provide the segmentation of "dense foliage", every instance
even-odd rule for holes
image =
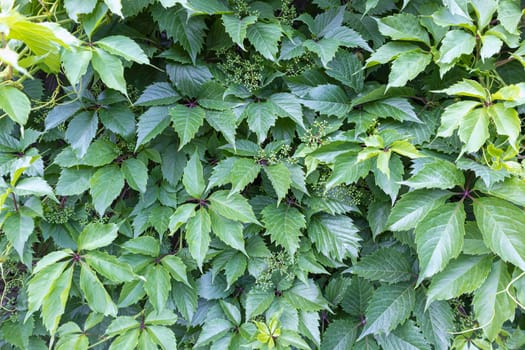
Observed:
[[[1,46],[0,123],[0,349],[318,349],[521,349],[525,347],[525,190],[524,136],[521,127],[525,102],[525,57],[520,0],[315,0],[311,1],[191,0],[2,0],[0,18]]]

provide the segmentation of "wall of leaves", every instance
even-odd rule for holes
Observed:
[[[323,0],[303,1],[281,0],[1,0],[0,29],[0,349],[152,349],[340,349],[430,350],[521,349],[525,348],[525,168],[522,123],[525,101],[525,50],[521,0]]]

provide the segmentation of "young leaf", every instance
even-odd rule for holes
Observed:
[[[427,53],[419,51],[412,51],[400,55],[393,63],[389,76],[387,88],[394,87],[400,87],[405,86],[408,81],[413,79],[419,75],[430,63],[432,59],[431,55]]]
[[[463,149],[467,152],[476,152],[483,146],[490,135],[489,132],[489,116],[486,108],[479,108],[473,110],[464,117],[462,122],[459,127],[459,134],[461,141],[465,144]]]
[[[88,254],[84,255],[87,264],[97,272],[112,281],[118,283],[131,281],[135,279],[133,271],[129,265],[120,261],[115,257],[111,255],[101,251],[93,251]]]
[[[79,157],[83,157],[86,153],[91,142],[96,135],[98,124],[98,117],[96,112],[90,112],[86,111],[80,113],[74,117],[69,124],[65,136],[66,140],[71,144],[71,146]]]
[[[43,301],[42,308],[42,318],[44,325],[49,332],[53,335],[56,331],[60,322],[60,320],[65,311],[65,307],[69,296],[73,274],[73,266],[71,266],[63,272],[60,277],[53,281],[51,290]]]
[[[33,232],[35,227],[34,221],[32,217],[17,212],[8,216],[3,223],[2,228],[8,240],[12,245],[14,247],[20,258],[23,262],[23,258],[25,250],[25,245],[27,241]]]
[[[211,227],[214,234],[225,243],[233,248],[238,250],[242,252],[247,255],[244,246],[243,227],[242,223],[227,219],[220,216],[211,211],[210,213],[211,223]]]

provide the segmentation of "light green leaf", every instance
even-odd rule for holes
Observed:
[[[31,177],[25,178],[17,182],[16,186],[13,190],[14,193],[21,196],[29,195],[42,196],[47,196],[56,201],[56,198],[50,185],[45,180],[40,177]]]
[[[244,223],[251,223],[260,224],[258,220],[256,219],[251,206],[245,198],[239,194],[231,194],[227,191],[216,191],[209,198],[210,204],[209,208],[216,213],[224,217],[234,221],[238,221]]]
[[[442,64],[451,64],[463,54],[471,54],[474,49],[476,44],[476,40],[474,36],[462,30],[449,30],[443,39],[439,50],[440,56],[438,62]]]
[[[293,121],[304,129],[303,118],[303,113],[301,105],[301,100],[289,93],[277,93],[270,96],[268,100],[273,104],[273,108],[276,114],[282,117],[287,117],[293,120]]]
[[[452,309],[448,303],[444,301],[436,301],[431,303],[425,311],[425,297],[420,297],[417,303],[415,313],[417,321],[420,326],[424,336],[433,346],[434,344],[436,350],[448,350],[450,346],[450,341],[454,327],[454,315]]]
[[[78,15],[91,13],[94,10],[98,0],[86,0],[79,3],[75,0],[64,0],[64,7],[68,14],[68,16],[76,22],[78,22]]]
[[[132,188],[142,193],[145,193],[148,179],[148,170],[145,164],[141,161],[137,159],[131,158],[126,160],[121,164],[122,173],[128,184]]]
[[[202,208],[197,210],[194,216],[189,219],[186,225],[186,238],[191,256],[196,260],[200,269],[202,269],[202,265],[206,256],[211,239],[210,240],[211,224],[211,219],[206,209]]]
[[[111,12],[123,18],[124,17],[122,13],[122,7],[121,0],[104,0],[104,2],[107,6]]]
[[[498,6],[498,19],[505,29],[510,33],[517,33],[517,28],[521,19],[522,15],[522,11],[519,0],[500,0]]]
[[[118,336],[110,345],[109,350],[130,349],[136,349],[138,345],[139,337],[140,333],[140,329],[137,328],[124,333]]]
[[[463,186],[465,181],[463,173],[452,163],[438,158],[434,158],[425,164],[417,173],[407,180],[402,182],[401,183],[415,189],[428,188],[449,189],[458,186]]]
[[[42,306],[42,317],[43,323],[47,330],[54,336],[60,322],[61,317],[64,313],[70,290],[74,269],[72,265],[67,269],[61,274],[59,278],[52,282],[52,286],[48,295],[44,298]]]
[[[99,215],[103,216],[105,212],[112,203],[120,194],[124,186],[124,176],[119,168],[115,165],[107,165],[97,170],[90,180],[90,194],[91,194],[94,206]]]
[[[79,283],[83,296],[92,310],[106,315],[116,316],[118,310],[116,306],[100,281],[92,270],[85,264],[81,264],[80,281]]]
[[[22,92],[16,88],[11,86],[4,85],[0,87],[0,108],[14,121],[21,125],[25,125],[28,119],[31,108],[31,104],[29,98]]]
[[[247,34],[247,30],[248,26],[252,25],[257,21],[257,17],[253,16],[247,16],[242,19],[235,15],[229,15],[225,14],[221,17],[223,22],[225,31],[229,35],[233,42],[240,46],[245,51],[243,43],[245,39]]]
[[[256,288],[253,288],[247,293],[245,311],[246,309],[246,320],[250,320],[266,311],[276,297],[273,291],[260,290]]]
[[[132,329],[140,327],[140,323],[134,318],[129,316],[120,316],[116,318],[110,323],[105,332],[108,336],[113,336],[124,333]]]
[[[503,41],[496,36],[494,35],[485,35],[481,37],[481,38],[483,45],[480,51],[480,56],[484,59],[490,58],[500,52],[501,48],[503,44]]]
[[[381,248],[371,254],[364,257],[351,267],[351,272],[356,275],[369,280],[390,283],[396,283],[410,280],[412,277],[412,271],[409,260],[400,252],[394,248]]]
[[[478,98],[482,100],[486,100],[488,96],[487,97],[487,92],[482,85],[475,81],[470,79],[463,79],[463,80],[453,85],[446,89],[435,92],[441,92],[445,93],[449,95],[460,96],[465,96]]]
[[[383,285],[375,291],[370,301],[366,310],[366,324],[358,339],[359,340],[370,334],[388,333],[404,322],[410,315],[415,305],[415,295],[412,283],[404,283],[393,285]]]
[[[87,73],[87,70],[92,58],[92,51],[88,49],[82,48],[78,48],[73,46],[68,49],[64,50],[61,55],[62,63],[65,74],[72,86],[74,86],[78,84],[83,76]]]
[[[170,274],[174,279],[185,284],[189,287],[191,287],[188,280],[186,270],[186,266],[183,262],[182,259],[177,256],[173,255],[167,255],[161,259],[161,263],[163,266]]]
[[[194,204],[187,203],[178,207],[170,218],[169,223],[169,227],[171,234],[172,234],[188,221],[192,217],[195,215],[195,210],[198,205]]]
[[[465,293],[469,293],[477,289],[486,279],[490,271],[491,267],[492,257],[488,256],[472,256],[460,255],[457,259],[452,261],[443,271],[437,274],[432,278],[432,282],[427,293],[427,300],[425,308],[426,310],[432,302],[438,300],[448,300],[460,296]]]
[[[237,118],[232,110],[220,111],[216,111],[206,110],[206,121],[217,131],[221,132],[225,139],[233,146],[235,146],[235,139],[237,124]]]
[[[303,214],[295,208],[284,204],[277,206],[274,203],[265,207],[262,211],[262,219],[266,229],[266,234],[270,235],[272,242],[274,242],[281,246],[293,257],[298,248],[302,229],[306,228],[306,222]]]
[[[408,81],[413,79],[419,75],[430,63],[432,59],[432,55],[419,50],[417,51],[412,51],[401,54],[398,58],[394,60],[389,76],[387,88],[394,87],[400,87],[405,86]]]
[[[279,164],[269,165],[263,168],[271,183],[273,188],[277,195],[278,199],[278,203],[285,197],[289,190],[291,185],[291,174],[289,170],[284,163],[277,163]]]
[[[285,299],[295,308],[304,311],[312,311],[329,310],[328,302],[325,300],[320,289],[312,279],[310,279],[305,283],[297,281],[291,289],[287,290],[284,294]]]
[[[370,67],[381,64],[385,64],[399,57],[400,55],[414,51],[421,51],[417,45],[410,43],[401,42],[395,41],[390,41],[378,48],[366,61],[366,67]]]
[[[166,327],[156,326],[148,326],[147,331],[157,344],[164,350],[176,350],[177,348],[176,337],[172,330]]]
[[[232,184],[232,188],[230,194],[236,193],[242,191],[246,186],[254,181],[257,177],[261,168],[255,161],[254,159],[248,158],[237,158],[234,162],[232,168],[231,166],[230,179]]]
[[[336,53],[341,45],[341,43],[339,40],[332,38],[326,38],[326,37],[317,41],[311,40],[306,40],[303,44],[308,50],[315,53],[320,59],[323,67],[327,67],[328,63],[332,61],[336,54]]]
[[[146,281],[144,284],[144,289],[148,297],[149,302],[153,305],[154,309],[158,311],[162,311],[166,304],[171,289],[170,276],[168,272],[162,265],[159,264],[149,265],[144,274]]]
[[[40,259],[37,263],[33,270],[33,275],[35,275],[40,271],[49,266],[56,263],[61,260],[72,255],[73,252],[69,249],[64,249],[66,250],[60,250],[51,252]]]
[[[452,195],[450,192],[439,190],[416,190],[405,194],[401,197],[393,208],[387,222],[388,229],[392,231],[407,231],[416,227],[426,216],[430,211],[441,205]]]
[[[430,45],[429,37],[425,29],[421,26],[417,17],[411,14],[406,13],[402,13],[391,16],[384,17],[377,21],[378,27],[382,35],[389,36],[395,40],[416,41],[421,42],[427,45]]]
[[[437,136],[444,137],[450,137],[457,128],[459,128],[464,117],[468,114],[475,108],[481,105],[481,103],[474,101],[469,100],[465,100],[454,103],[446,107],[443,112],[441,116],[441,124],[437,132]]]
[[[494,0],[471,0],[471,4],[472,4],[476,14],[477,19],[477,28],[481,31],[491,22],[492,18],[498,7],[498,1]]]
[[[363,106],[365,111],[379,118],[383,118],[390,117],[400,121],[408,121],[418,123],[423,123],[417,116],[412,105],[411,105],[407,99],[394,97],[394,98],[383,99],[381,100],[366,104]]]
[[[134,41],[127,36],[119,35],[110,35],[112,36],[107,36],[94,43],[106,51],[114,55],[122,57],[126,60],[135,62],[141,64],[149,64],[149,60],[148,58],[140,46]]]
[[[122,243],[122,248],[131,253],[136,254],[144,255],[153,257],[157,257],[160,253],[160,246],[159,241],[154,238],[150,236],[142,236],[136,238],[127,240],[123,245]]]
[[[121,262],[115,257],[105,252],[99,251],[94,251],[83,256],[87,264],[97,272],[112,281],[118,283],[131,281],[135,279],[133,271],[129,264]]]
[[[525,215],[523,210],[503,200],[492,197],[485,197],[474,200],[474,211],[478,226],[482,233],[485,244],[504,261],[509,262],[520,268],[521,270],[525,270],[525,241],[523,238],[522,228],[525,227]]]
[[[501,103],[497,103],[492,105],[488,108],[488,112],[494,121],[498,134],[505,135],[509,137],[509,143],[512,147],[516,147],[516,143],[518,138],[520,134],[521,126],[521,122],[517,111],[513,108],[507,108]]]
[[[210,214],[211,220],[211,227],[214,234],[222,241],[233,248],[238,250],[242,252],[247,255],[244,245],[243,228],[243,224],[235,221],[224,218],[216,214],[212,211]]]
[[[308,225],[308,235],[311,241],[315,244],[317,251],[331,258],[341,262],[348,257],[357,257],[359,248],[359,242],[362,238],[358,235],[359,230],[348,216],[340,215],[334,216],[326,214],[313,216]],[[272,217],[268,220],[275,220]]]
[[[489,137],[489,116],[486,108],[479,108],[473,110],[464,117],[462,122],[459,127],[459,137],[464,144],[464,151],[469,152],[476,152],[481,148]]]
[[[177,133],[180,139],[179,150],[193,139],[199,128],[203,125],[205,114],[205,110],[198,106],[194,107],[187,107],[184,105],[179,104],[174,107],[170,108],[169,112],[174,129]]]
[[[110,163],[114,160],[119,156],[119,150],[114,143],[103,139],[99,139],[90,144],[85,155],[81,160],[81,164],[93,167],[100,167]]]
[[[139,117],[137,133],[137,141],[136,150],[141,145],[151,140],[161,133],[170,123],[170,117],[168,113],[168,108],[164,107],[152,107]]]
[[[483,183],[479,181],[475,184],[474,190],[478,190],[490,195],[501,198],[514,203],[520,206],[525,206],[525,180],[515,177],[511,177],[504,180],[505,181],[493,183],[491,186],[487,186]]]
[[[486,280],[474,294],[472,303],[476,319],[483,329],[485,334],[489,340],[494,341],[499,334],[504,323],[508,320],[513,320],[515,314],[516,304],[506,292],[501,292],[507,288],[511,281],[511,277],[508,271],[507,265],[501,261],[497,261],[493,263],[491,271]]]
[[[347,86],[352,88],[355,91],[361,91],[364,84],[364,75],[362,69],[363,67],[361,61],[357,57],[357,55],[349,53],[348,51],[340,51],[336,53],[335,57],[327,66],[326,74]]]
[[[96,47],[93,52],[92,63],[94,70],[98,73],[100,78],[108,87],[117,90],[127,96],[126,83],[124,76],[124,69],[120,59]]]
[[[462,201],[455,203],[450,203],[437,207],[428,213],[428,215],[415,227],[415,239],[417,247],[418,258],[420,263],[420,271],[418,277],[418,285],[424,279],[433,275],[443,270],[450,260],[458,257],[462,250],[465,233],[465,223],[466,215]]]
[[[185,168],[183,177],[182,181],[185,189],[188,193],[188,194],[194,198],[200,198],[203,193],[205,189],[205,184],[203,174],[203,169],[198,152],[195,152],[187,163]]]
[[[93,250],[99,248],[104,247],[110,244],[117,238],[118,234],[118,226],[112,223],[108,224],[96,223],[89,223],[82,231],[79,236],[77,242],[78,250]]]
[[[261,55],[266,58],[272,61],[275,61],[275,57],[278,51],[278,44],[280,40],[281,36],[281,28],[279,24],[274,22],[268,23],[259,22],[249,26],[247,30],[247,37],[250,42]]]

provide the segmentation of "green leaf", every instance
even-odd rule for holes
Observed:
[[[417,173],[407,180],[400,182],[403,184],[415,189],[429,188],[450,189],[456,186],[463,186],[465,181],[463,173],[457,169],[453,163],[443,160],[437,158],[433,158],[424,165]]]
[[[487,92],[483,87],[483,86],[476,81],[469,79],[463,79],[463,80],[453,85],[446,89],[437,91],[435,92],[441,92],[445,93],[449,95],[460,96],[465,96],[478,98],[482,100],[486,100],[488,96],[487,97]]]
[[[366,324],[358,339],[359,340],[370,334],[375,334],[388,333],[404,322],[410,315],[415,304],[415,295],[412,283],[404,283],[406,284],[387,285],[383,285],[376,290],[373,295],[366,310]]]
[[[310,89],[307,96],[301,101],[305,106],[315,111],[325,115],[333,115],[339,117],[344,117],[351,111],[350,100],[344,91],[340,86],[329,84],[323,84]]]
[[[5,85],[0,88],[0,108],[14,121],[23,126],[26,124],[31,110],[31,104],[29,98],[22,92],[14,87]]]
[[[133,61],[139,64],[149,64],[149,60],[148,58],[140,46],[134,41],[127,36],[119,35],[110,35],[112,36],[107,36],[97,41],[95,44],[111,54],[119,56],[129,61]]]
[[[185,189],[188,193],[188,194],[194,198],[200,198],[203,193],[205,189],[205,184],[203,174],[203,169],[198,152],[195,152],[191,157],[185,167],[182,181]]]
[[[510,177],[501,182],[497,182],[492,184],[491,186],[486,186],[483,182],[478,181],[474,187],[474,190],[478,190],[490,195],[512,202],[517,205],[521,206],[525,206],[525,183],[523,180],[516,177]]]
[[[76,22],[78,22],[78,15],[91,13],[95,8],[97,1],[95,0],[87,0],[80,3],[76,2],[76,0],[64,0],[64,7],[68,14],[68,16]]]
[[[411,51],[400,55],[393,63],[389,77],[387,88],[392,87],[400,87],[405,86],[408,81],[413,79],[419,75],[430,63],[432,59],[431,55],[425,52],[417,51]]]
[[[211,204],[210,204],[209,208],[216,213],[228,219],[245,223],[251,223],[260,224],[256,218],[250,205],[246,199],[239,194],[231,194],[227,191],[216,191],[208,198]]]
[[[281,28],[279,24],[274,22],[268,23],[257,22],[247,28],[247,37],[250,42],[261,55],[267,59],[272,61],[276,60],[276,55],[278,51],[278,44],[280,40],[281,36]]]
[[[96,223],[88,223],[82,231],[78,237],[77,243],[78,247],[78,250],[92,250],[103,247],[107,246],[113,242],[117,238],[118,234],[118,226],[112,223],[108,224]]]
[[[443,39],[439,51],[440,55],[438,63],[443,64],[451,64],[463,54],[471,54],[474,49],[476,44],[476,40],[473,35],[462,30],[449,30]]]
[[[270,235],[272,242],[274,242],[281,246],[293,257],[298,248],[302,229],[306,228],[306,222],[303,214],[293,207],[283,204],[277,207],[274,203],[265,207],[262,211],[262,219],[266,229],[266,234]]]
[[[498,1],[492,0],[470,0],[473,6],[478,20],[477,25],[480,31],[486,27],[491,22],[492,18],[498,7]]]
[[[374,292],[374,288],[371,283],[361,278],[354,276],[351,281],[351,283],[347,290],[341,303],[343,310],[347,313],[353,316],[359,317],[365,314],[367,307],[372,296]]]
[[[390,41],[378,48],[366,61],[366,67],[370,67],[381,64],[385,64],[397,58],[401,55],[408,52],[420,50],[416,44],[394,41]]]
[[[335,320],[330,323],[323,336],[323,340],[321,344],[321,350],[350,350],[354,348],[355,341],[357,337],[357,329],[354,322],[349,319],[338,319],[340,320]]]
[[[90,181],[90,193],[92,197],[94,206],[99,215],[103,216],[106,211],[111,205],[114,200],[119,196],[124,186],[124,176],[119,168],[115,165],[107,165],[97,170],[91,178]]]
[[[71,120],[66,131],[65,138],[76,152],[79,157],[83,157],[86,153],[91,142],[96,135],[98,124],[98,117],[96,112],[90,112],[86,111],[78,114]]]
[[[92,63],[94,70],[98,73],[100,78],[108,87],[117,90],[127,96],[126,83],[124,76],[124,69],[120,59],[96,47],[93,51]]]
[[[513,108],[507,108],[501,103],[497,103],[492,105],[488,109],[488,113],[494,121],[498,134],[505,135],[509,137],[509,143],[512,147],[516,147],[516,143],[520,134],[521,122],[517,111]]]
[[[476,318],[488,339],[494,341],[500,333],[502,326],[507,320],[513,320],[515,314],[516,304],[510,295],[504,292],[511,282],[511,277],[508,271],[507,265],[501,261],[497,261],[493,263],[491,271],[486,280],[474,294],[474,297],[472,302]]]
[[[227,2],[223,0],[187,0],[190,8],[198,13],[203,13],[211,15],[214,14],[230,13],[233,11],[229,9]]]
[[[291,173],[284,163],[277,163],[279,164],[270,165],[263,168],[271,183],[277,195],[278,199],[278,203],[285,197],[289,190],[291,185]]]
[[[418,285],[424,279],[432,276],[438,272],[442,271],[451,259],[458,257],[462,250],[465,233],[465,223],[466,215],[462,201],[455,203],[450,203],[440,206],[434,208],[415,228],[415,240],[417,247],[418,258],[420,263],[420,271],[418,277]]]
[[[60,322],[61,317],[65,311],[66,303],[68,299],[73,275],[73,266],[70,266],[67,270],[62,273],[59,278],[52,282],[52,287],[48,295],[44,298],[42,306],[42,317],[43,323],[47,330],[54,336]]]
[[[421,26],[417,17],[411,14],[406,13],[402,13],[391,16],[384,17],[377,21],[378,27],[382,35],[389,36],[395,40],[416,41],[421,42],[429,46],[430,42],[429,37],[425,29]]]
[[[326,214],[321,214],[313,217],[310,221],[308,227],[308,235],[311,241],[315,244],[317,251],[329,257],[341,262],[348,257],[357,257],[358,253],[360,237],[358,233],[359,229],[356,227],[351,218],[343,215],[334,216]],[[276,220],[270,217],[269,220]]]
[[[200,269],[202,269],[202,265],[206,256],[210,242],[211,220],[209,215],[206,209],[202,208],[197,210],[194,216],[189,219],[186,225],[186,238],[191,256],[196,260]]]
[[[234,162],[232,168],[231,166],[230,178],[232,185],[231,194],[239,192],[243,190],[246,186],[254,181],[257,177],[261,168],[253,159],[249,158],[237,158]]]
[[[297,124],[304,129],[303,118],[303,113],[301,104],[301,100],[289,93],[277,93],[269,96],[269,101],[272,103],[274,112],[279,116],[283,117],[287,117],[293,120]]]
[[[401,197],[393,208],[387,222],[388,229],[392,231],[407,231],[416,227],[426,216],[429,212],[437,207],[442,205],[451,194],[450,192],[439,190],[416,190],[405,194]]]
[[[28,302],[28,312],[25,317],[26,322],[34,312],[40,309],[45,298],[52,290],[54,282],[60,277],[65,269],[69,264],[69,260],[48,265],[37,272],[39,273],[34,273],[29,281],[27,290],[28,296],[27,298]]]
[[[481,105],[481,103],[474,101],[469,100],[465,100],[454,103],[446,107],[441,116],[441,124],[437,132],[437,136],[444,137],[448,137],[452,136],[453,132],[460,126],[464,117],[468,114],[475,108]]]
[[[425,309],[427,309],[432,302],[438,300],[448,300],[460,296],[465,293],[469,293],[475,290],[486,280],[491,268],[492,257],[488,256],[472,256],[460,255],[457,259],[452,261],[443,271],[437,274],[432,278],[432,282],[428,290]]]
[[[434,345],[436,350],[445,350],[449,349],[452,330],[454,329],[454,315],[450,306],[446,301],[436,301],[431,303],[425,311],[425,301],[422,296],[417,303],[415,313],[418,323],[421,327],[422,332],[426,339],[433,345]]]
[[[77,85],[81,79],[86,73],[92,58],[92,51],[88,49],[82,48],[71,47],[67,50],[64,50],[61,55],[62,63],[66,76],[71,84],[73,86]]]
[[[206,110],[206,121],[216,130],[222,133],[224,137],[231,145],[235,146],[235,139],[237,124],[237,118],[232,110],[222,111],[214,111]]]
[[[141,145],[151,140],[161,133],[170,123],[170,118],[167,107],[152,107],[139,117],[137,133],[137,141],[136,150]]]
[[[195,215],[195,210],[198,205],[194,204],[187,203],[180,206],[178,206],[176,210],[170,218],[169,223],[169,227],[171,234],[172,234],[188,221],[188,220]]]
[[[89,306],[94,311],[107,315],[116,316],[118,310],[116,306],[100,281],[89,267],[87,264],[81,264],[80,281],[79,283],[81,291]]]
[[[235,326],[228,321],[220,318],[216,318],[207,321],[203,326],[198,339],[194,346],[200,347],[215,341],[219,339],[232,329]]]
[[[118,336],[110,345],[109,350],[129,349],[133,349],[137,348],[138,343],[139,339],[140,331],[139,329],[133,329]]]
[[[296,282],[293,287],[285,292],[284,295],[287,301],[295,308],[304,311],[312,311],[329,310],[329,306],[327,301],[324,298],[320,289],[315,282],[311,279],[310,279],[305,283],[298,281]]]
[[[35,227],[34,220],[30,216],[22,215],[19,211],[8,216],[4,222],[2,228],[6,236],[9,241],[13,246],[19,255],[20,259],[23,260],[25,249],[25,245],[27,241],[33,232]]]
[[[478,226],[483,236],[483,240],[488,247],[503,260],[511,263],[525,271],[525,240],[523,239],[522,228],[525,223],[525,215],[523,210],[503,200],[492,197],[485,197],[474,200],[474,212]]]
[[[323,67],[327,67],[328,63],[332,61],[336,54],[336,53],[341,45],[341,43],[339,40],[332,38],[323,38],[317,41],[311,40],[306,40],[303,44],[308,50],[317,54],[321,60]]]
[[[133,239],[127,240],[123,245],[122,243],[122,248],[134,254],[139,254],[153,257],[157,257],[160,253],[160,245],[158,241],[154,238],[149,236],[138,237]]]
[[[222,241],[233,248],[238,250],[247,255],[244,245],[243,228],[243,224],[235,221],[224,218],[216,214],[212,211],[210,214],[211,220],[211,227],[214,234]]]
[[[164,82],[158,82],[147,86],[135,103],[136,106],[150,106],[167,105],[175,103],[181,98],[179,94],[172,88],[171,84]]]
[[[464,144],[464,151],[469,152],[476,152],[481,148],[489,137],[489,116],[486,108],[479,108],[473,110],[464,117],[459,129],[459,135],[461,140]]]
[[[480,55],[482,59],[486,59],[491,57],[498,53],[500,51],[503,44],[503,41],[494,35],[484,35],[481,39],[483,43],[483,45],[480,51]]]
[[[128,316],[119,316],[112,321],[107,328],[105,332],[108,336],[113,336],[124,333],[135,328],[139,328],[140,324],[135,318]]]
[[[260,290],[254,287],[247,293],[245,309],[246,311],[246,320],[250,320],[266,311],[272,303],[275,298],[275,292],[271,291]]]
[[[225,30],[228,34],[234,43],[235,43],[245,51],[243,43],[245,39],[247,34],[247,30],[248,26],[252,25],[257,21],[257,17],[253,16],[247,16],[242,19],[235,15],[229,15],[225,14],[221,17],[223,22]]]
[[[249,103],[245,110],[242,114],[247,116],[247,120],[249,129],[256,133],[257,137],[259,143],[263,143],[266,139],[268,135],[268,132],[273,125],[274,127],[277,117],[272,103],[268,102],[255,102],[253,103]]]
[[[111,255],[101,251],[94,251],[83,256],[87,264],[97,272],[112,281],[120,283],[123,282],[128,282],[134,280],[134,273],[129,264],[121,262],[115,257]]]
[[[371,254],[364,257],[351,267],[351,271],[358,276],[373,281],[377,281],[389,283],[396,283],[410,280],[412,277],[412,271],[409,260],[399,251],[393,248],[381,248]]]
[[[93,167],[100,167],[110,163],[114,160],[119,156],[119,150],[114,143],[102,139],[98,139],[89,146],[85,155],[82,159],[82,164],[87,165]]]
[[[383,118],[390,117],[397,120],[402,121],[409,121],[417,123],[423,123],[417,116],[414,110],[414,108],[409,102],[409,101],[403,98],[399,98],[395,97],[381,100],[370,103],[364,105],[364,110],[374,115],[378,118]]]
[[[498,6],[498,20],[509,33],[516,33],[520,21],[522,16],[522,12],[519,0],[500,0]]]
[[[145,164],[141,161],[137,159],[131,158],[126,160],[121,164],[122,173],[128,184],[132,188],[142,193],[145,193],[148,179],[148,170]]]
[[[111,12],[121,17],[124,17],[122,13],[122,7],[121,0],[104,0],[104,2],[107,6]]]
[[[364,76],[362,70],[363,67],[361,62],[354,53],[352,54],[346,51],[338,51],[336,54],[334,59],[327,65],[328,69],[326,71],[327,75],[337,80],[357,92],[362,90],[364,83]]]
[[[174,107],[170,108],[169,112],[174,129],[179,136],[180,140],[179,150],[193,139],[199,128],[203,125],[205,114],[205,110],[200,107],[189,107],[179,104]]]
[[[176,343],[176,339],[175,335],[172,330],[166,327],[154,326],[148,326],[147,331],[156,343],[164,350],[177,350]]]
[[[413,321],[408,321],[388,335],[384,335],[382,334],[378,335],[376,339],[383,349],[392,349],[415,350],[430,350],[431,348],[427,342],[421,331],[415,324]]]
[[[99,109],[99,115],[100,119],[105,128],[109,129],[113,132],[126,138],[130,137],[134,134],[136,130],[136,126],[135,115],[127,106],[123,105],[114,105],[109,108],[105,109]]]
[[[144,284],[144,289],[148,297],[149,302],[151,303],[155,310],[159,311],[163,310],[166,304],[171,289],[170,276],[167,270],[163,266],[159,264],[151,265],[146,269],[144,275],[146,281]]]
[[[174,279],[185,284],[189,287],[191,287],[188,280],[186,270],[186,266],[183,262],[178,256],[172,255],[168,255],[161,259],[161,263],[163,266],[170,274]]]

